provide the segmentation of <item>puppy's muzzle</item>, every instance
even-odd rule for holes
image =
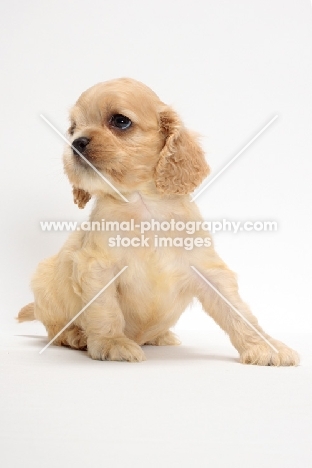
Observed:
[[[90,141],[90,139],[85,137],[79,137],[72,142],[72,146],[74,154],[78,155],[79,153],[84,154],[85,151]]]

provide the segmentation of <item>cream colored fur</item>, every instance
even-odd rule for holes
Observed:
[[[235,275],[218,256],[213,247],[195,247],[191,251],[180,247],[154,248],[153,243],[148,247],[109,247],[108,242],[111,232],[76,232],[72,233],[58,254],[40,263],[32,280],[34,303],[23,308],[18,317],[20,321],[36,319],[44,323],[50,340],[127,264],[127,269],[55,340],[54,344],[87,350],[92,359],[140,361],[145,359],[142,344],[171,345],[180,343],[170,330],[194,297],[198,298],[204,309],[228,335],[239,354],[242,363],[265,365],[296,365],[300,361],[297,353],[266,334],[239,295]],[[166,105],[145,85],[131,79],[119,79],[96,85],[83,93],[71,112],[71,126],[69,132],[72,141],[81,136],[91,139],[86,154],[90,162],[109,179],[129,201],[128,204],[68,147],[64,154],[65,171],[74,187],[74,201],[82,208],[92,196],[96,199],[89,221],[127,221],[134,218],[135,223],[153,219],[161,221],[174,219],[186,222],[203,220],[196,205],[190,201],[189,193],[210,173],[203,152],[194,135],[186,129],[176,113]],[[195,266],[280,352],[275,353],[190,267]],[[121,131],[111,127],[109,118],[115,113],[126,115],[134,122],[128,130]],[[161,236],[207,237],[207,232],[197,232],[192,236],[183,232],[166,232]],[[141,237],[138,231],[123,233],[128,237]]]

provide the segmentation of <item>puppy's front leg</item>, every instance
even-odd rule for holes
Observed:
[[[216,255],[213,262],[206,263],[194,265],[197,271],[194,270],[193,279],[195,282],[196,295],[202,304],[205,310],[219,325],[228,334],[233,345],[238,351],[240,355],[240,361],[247,364],[270,365],[297,365],[299,362],[299,356],[295,351],[289,348],[284,344],[272,338],[262,330],[257,320],[250,311],[248,306],[243,302],[238,293],[238,287],[235,276]],[[197,273],[199,273],[209,282],[207,282]],[[269,342],[276,350],[276,351],[267,343]],[[215,291],[216,289],[220,294]],[[249,322],[247,323],[244,318]]]
[[[77,322],[85,331],[87,338],[87,345],[88,353],[92,359],[103,360],[139,362],[145,360],[144,354],[140,346],[133,341],[126,337],[124,333],[125,323],[124,317],[117,298],[116,280],[93,301],[77,320]],[[80,281],[82,299],[85,304],[89,303],[103,287],[113,278],[116,273],[112,268],[104,270],[97,264],[89,268]]]

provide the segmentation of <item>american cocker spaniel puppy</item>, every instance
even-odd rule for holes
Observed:
[[[140,361],[145,359],[142,345],[175,345],[180,343],[170,330],[194,297],[198,298],[204,309],[229,336],[243,363],[266,365],[298,365],[299,358],[296,352],[266,334],[239,295],[235,276],[214,250],[210,236],[200,227],[203,220],[195,203],[191,202],[190,194],[210,172],[196,136],[186,128],[174,110],[162,102],[153,91],[143,84],[132,79],[122,78],[95,85],[81,95],[70,114],[71,125],[68,132],[72,147],[67,146],[64,153],[65,171],[73,187],[74,202],[82,209],[92,196],[95,200],[89,224],[114,222],[118,232],[102,229],[78,230],[72,233],[58,254],[40,263],[32,280],[34,303],[28,304],[19,312],[18,321],[39,319],[47,329],[49,340],[55,339],[53,344],[88,350],[90,357],[99,360]],[[194,222],[200,228],[191,234],[180,227]],[[124,267],[128,267],[102,293],[98,294]],[[86,308],[60,335],[55,336],[88,304]],[[142,235],[142,225],[155,227]],[[161,222],[166,232],[155,229]],[[167,240],[161,244],[160,237]]]

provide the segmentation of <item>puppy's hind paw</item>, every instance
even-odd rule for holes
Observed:
[[[83,330],[76,326],[74,326],[74,327],[65,331],[62,338],[62,343],[64,346],[68,346],[74,349],[86,350],[87,348],[87,340]]]
[[[181,342],[173,332],[169,331],[167,331],[167,332],[161,335],[160,335],[154,339],[150,340],[145,343],[147,345],[161,346],[172,345],[179,345],[182,343]]]
[[[300,360],[298,353],[277,340],[272,340],[272,345],[278,350],[277,354],[270,346],[265,343],[254,345],[249,348],[241,353],[240,358],[240,362],[246,364],[252,364],[266,366],[296,366],[299,364]]]
[[[136,362],[140,362],[146,360],[145,356],[140,346],[133,341],[125,337],[118,337],[116,338],[88,339],[88,353],[92,359],[99,360],[121,361]]]

